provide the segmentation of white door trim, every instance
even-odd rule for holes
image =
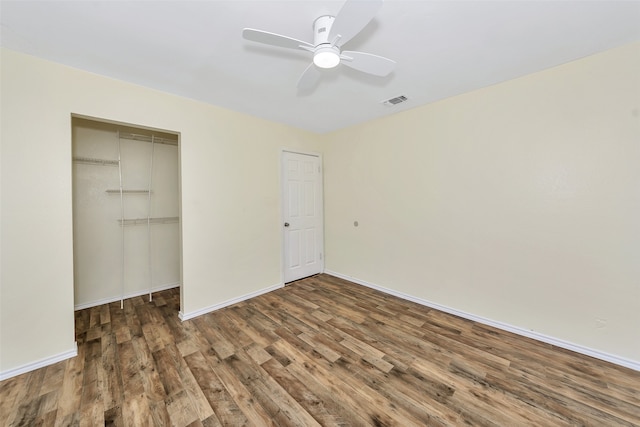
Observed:
[[[284,196],[284,163],[283,161],[285,153],[291,153],[318,157],[321,169],[320,178],[320,203],[321,207],[320,211],[321,227],[320,237],[318,241],[319,250],[321,255],[320,266],[320,273],[324,272],[325,261],[324,250],[324,171],[322,154],[318,152],[305,150],[282,147],[280,150],[279,161],[279,180],[280,184],[279,199],[279,207],[280,211],[278,229],[280,230],[281,248],[281,268],[280,281],[283,286],[285,283],[285,276],[286,262],[284,225],[285,219]]]

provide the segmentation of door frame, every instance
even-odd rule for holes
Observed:
[[[281,251],[280,284],[284,287],[285,283],[286,258],[285,247],[285,235],[284,226],[285,218],[284,195],[285,188],[284,175],[284,153],[290,153],[317,157],[320,164],[320,222],[321,230],[318,242],[320,257],[320,273],[324,272],[325,265],[324,242],[324,167],[322,154],[318,152],[306,150],[282,147],[279,154],[279,208],[280,210],[278,227],[280,231]]]

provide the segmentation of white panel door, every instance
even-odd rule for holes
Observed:
[[[316,274],[321,273],[323,269],[322,250],[323,246],[322,191],[322,180],[321,161],[319,156],[288,152],[284,151],[282,160],[283,170],[283,221],[284,243],[284,282],[286,283]]]

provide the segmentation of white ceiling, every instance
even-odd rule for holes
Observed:
[[[297,80],[311,60],[311,53],[262,45],[241,38],[243,27],[261,29],[312,42],[312,23],[318,16],[337,13],[343,1],[244,1],[240,0],[224,1],[1,1],[0,12],[2,46],[84,70],[191,98],[318,133],[324,133],[548,68],[640,39],[640,1],[427,1],[387,0],[376,17],[360,34],[344,45],[344,49],[365,51],[393,59],[398,63],[396,70],[386,78],[369,76],[342,66],[328,71],[314,91],[299,93],[296,88]],[[408,102],[392,107],[383,106],[380,101],[400,95],[408,96]]]

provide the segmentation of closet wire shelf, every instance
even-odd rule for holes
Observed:
[[[152,191],[145,189],[134,189],[124,190],[123,188],[122,193],[125,194],[148,194]],[[107,192],[105,193],[112,194],[120,194],[120,190],[118,189],[109,189],[105,191]]]
[[[119,166],[119,161],[117,160],[102,159],[98,158],[82,157],[73,157],[73,161],[77,163],[96,165],[107,166]]]
[[[162,144],[169,145],[178,146],[178,141],[176,140],[155,136],[139,135],[141,134],[119,132],[119,138],[124,139],[139,141],[150,142],[152,141],[156,144]]]
[[[157,224],[166,224],[175,223],[179,222],[179,217],[154,217],[152,218],[143,218],[121,219],[117,220],[120,226],[128,226],[143,225],[147,225],[148,223],[152,225]]]

